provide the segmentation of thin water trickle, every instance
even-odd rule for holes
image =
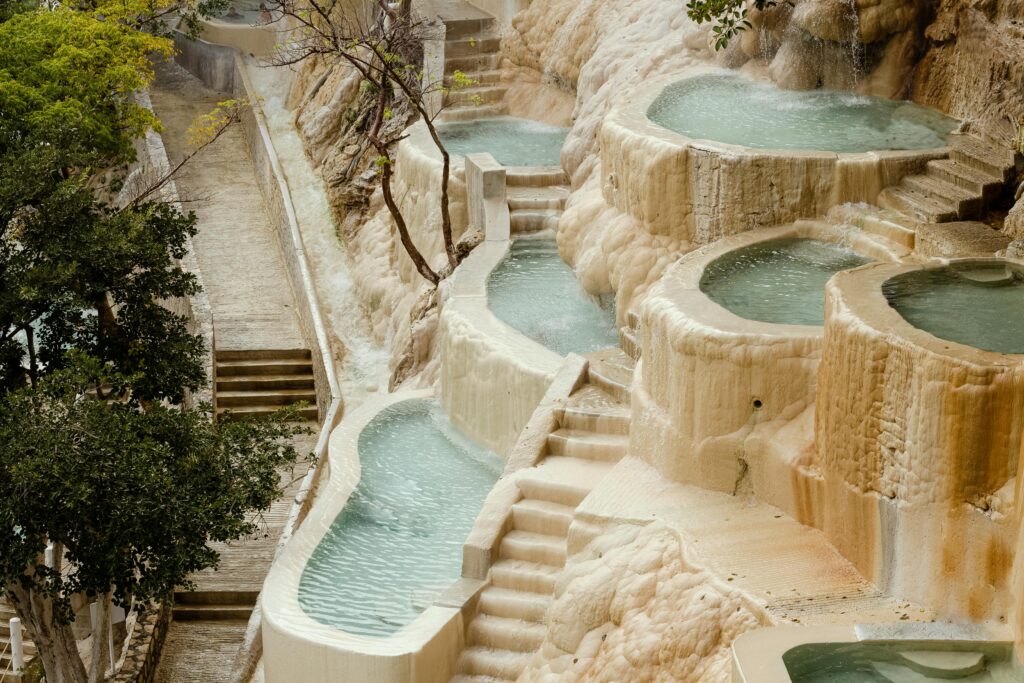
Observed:
[[[369,331],[369,322],[358,301],[350,268],[350,257],[338,233],[321,179],[310,163],[294,125],[292,113],[285,105],[292,74],[287,68],[263,66],[247,61],[247,67],[253,84],[262,99],[262,106],[278,157],[287,179],[307,256],[313,275],[326,323],[345,347],[341,381],[343,395],[348,408],[358,405],[369,392],[388,385],[388,355],[386,349],[374,342]]]
[[[739,316],[747,319],[777,324],[808,325],[824,325],[824,292],[827,281],[837,272],[863,265],[870,260],[845,247],[824,241],[802,238],[785,238],[758,243],[730,252],[707,265],[699,287],[710,299]]]
[[[769,83],[751,81],[730,72],[701,75],[669,85],[649,107],[648,116],[653,122],[692,138],[711,140],[755,148],[816,150],[838,152],[863,152],[881,150],[943,148],[957,123],[939,112],[912,103],[837,91],[784,91]]]
[[[449,152],[458,155],[488,152],[503,166],[559,166],[561,149],[568,133],[568,129],[526,119],[504,116],[461,122],[445,123],[439,127],[440,134]]]
[[[560,257],[554,239],[520,239],[513,243],[509,255],[490,276],[487,286],[489,307],[496,317],[535,341],[562,355],[570,353],[587,353],[618,345],[614,300],[610,297],[595,299],[584,290],[572,270]]]
[[[995,265],[961,264],[906,273],[886,281],[883,291],[890,305],[910,324],[939,338],[993,352],[1008,354],[1024,354],[1024,300],[1024,270],[1008,263]]]
[[[310,558],[299,582],[299,602],[303,610],[316,621],[352,634],[383,637],[398,631],[434,602],[461,574],[462,546],[487,495],[503,469],[503,461],[493,453],[469,441],[450,424],[442,409],[430,399],[412,399],[390,406],[373,418],[359,436],[360,480],[354,492]]]

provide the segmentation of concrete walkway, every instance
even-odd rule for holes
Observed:
[[[216,351],[288,350],[305,348],[285,267],[258,187],[241,128],[236,125],[189,162],[175,180],[185,208],[198,214],[198,233],[193,242],[213,312]],[[219,568],[194,575],[196,590],[178,595],[174,618],[155,678],[158,683],[206,683],[229,680],[237,652],[244,639],[249,613],[266,576],[306,466],[280,473],[286,490],[260,520],[260,530],[254,537],[216,546],[222,555]],[[230,95],[212,91],[175,63],[159,65],[158,78],[151,95],[154,110],[164,126],[163,137],[172,165],[192,151],[187,132],[197,117],[207,113]],[[306,423],[313,433],[296,438],[295,445],[303,455],[315,447],[317,423]]]
[[[200,267],[213,312],[216,350],[293,349],[305,347],[285,269],[256,180],[241,128],[236,125],[187,164],[175,180],[186,209],[197,213],[199,231],[194,241]],[[188,142],[188,129],[199,116],[208,113],[229,95],[212,91],[176,63],[158,65],[158,78],[151,95],[154,110],[164,126],[163,137],[172,165],[194,149]]]

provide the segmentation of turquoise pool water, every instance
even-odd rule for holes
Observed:
[[[835,91],[784,91],[769,83],[750,81],[734,74],[714,73],[683,80],[666,87],[649,108],[648,116],[653,122],[689,137],[757,148],[813,150],[854,153],[878,150],[918,150],[944,147],[957,123],[939,112],[908,102]]]
[[[985,350],[1008,354],[1024,354],[1024,271],[1013,265],[954,264],[947,267],[914,271],[893,278],[884,284],[883,291],[890,305],[912,325],[943,339]]]
[[[412,399],[389,406],[373,418],[357,439],[362,474],[354,493],[308,561],[299,584],[299,602],[303,610],[316,621],[353,634],[382,637],[393,633],[412,621],[461,575],[462,546],[486,497],[503,468],[503,461],[495,454],[469,441],[454,429],[439,406],[429,399]]]
[[[503,166],[560,166],[560,153],[569,129],[554,126],[531,120],[505,116],[461,122],[444,123],[437,128],[449,153],[459,155],[488,152]]]
[[[572,270],[560,257],[554,239],[519,239],[512,244],[509,255],[491,274],[487,284],[488,304],[495,316],[528,337],[562,355],[570,353],[587,353],[619,345],[613,297],[595,299],[583,289]]]
[[[901,641],[897,642],[830,643],[801,645],[784,653],[783,659],[793,683],[920,683],[955,680],[962,680],[974,683],[1019,683],[1022,679],[1019,671],[1014,670],[1011,647],[1002,644],[979,642],[949,643]]]
[[[707,265],[700,283],[700,289],[715,302],[739,316],[747,319],[778,324],[809,325],[824,325],[824,285],[837,272],[863,265],[871,261],[851,250],[829,242],[800,238],[785,238],[757,243],[726,254]]]

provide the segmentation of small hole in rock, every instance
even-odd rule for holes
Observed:
[[[754,399],[753,402],[753,407],[758,410],[762,408],[763,406],[763,402],[759,399]]]

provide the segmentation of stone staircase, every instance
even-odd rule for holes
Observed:
[[[640,320],[639,315],[632,310],[627,312],[627,324],[619,328],[619,335],[620,347],[625,354],[635,362],[640,360],[641,355],[640,336],[639,338]]]
[[[1005,184],[1013,179],[1018,158],[1011,149],[998,146],[975,135],[965,133],[950,135],[950,158],[929,161],[924,173],[904,177],[900,184],[885,188],[875,202],[882,208],[901,212],[919,221],[927,223],[941,223],[982,218],[992,202],[1002,194]]]
[[[17,617],[15,609],[4,599],[0,597],[0,679],[5,683],[21,683],[22,676],[13,672],[13,665],[10,642],[10,632],[9,623],[11,619]],[[23,632],[23,650],[26,664],[35,657],[36,651],[34,644],[27,637],[27,633]]]
[[[456,19],[445,18],[444,22],[446,29],[445,52],[445,87],[443,119],[447,121],[461,121],[503,115],[507,111],[503,100],[508,88],[500,84],[499,55],[500,39],[496,32],[493,19],[470,18]],[[457,70],[473,82],[469,87],[453,88],[454,80],[453,75]]]
[[[301,419],[317,421],[317,412],[311,352],[305,348],[284,350],[255,350],[233,351],[218,350],[215,355],[216,363],[215,398],[218,418],[230,413],[231,418],[258,417],[269,415],[281,407],[301,402],[308,403],[299,410]]]
[[[235,621],[247,623],[255,606],[259,595],[258,591],[230,590],[206,590],[202,591],[177,591],[174,598],[173,619],[178,622],[189,621]]]
[[[507,197],[510,213],[510,230],[513,237],[532,234],[547,230],[556,230],[570,192],[568,180],[563,169],[557,166],[550,167],[511,167],[506,170]]]
[[[630,421],[629,394],[631,360],[617,349],[592,355],[587,380],[556,413],[558,428],[547,437],[547,454],[538,465],[515,474],[521,499],[512,506],[510,528],[501,540],[497,560],[490,569],[487,587],[481,592],[476,613],[466,629],[467,648],[461,654],[452,683],[493,683],[517,680],[546,636],[545,616],[552,599],[554,588],[567,557],[567,539],[576,508],[627,451]]]

